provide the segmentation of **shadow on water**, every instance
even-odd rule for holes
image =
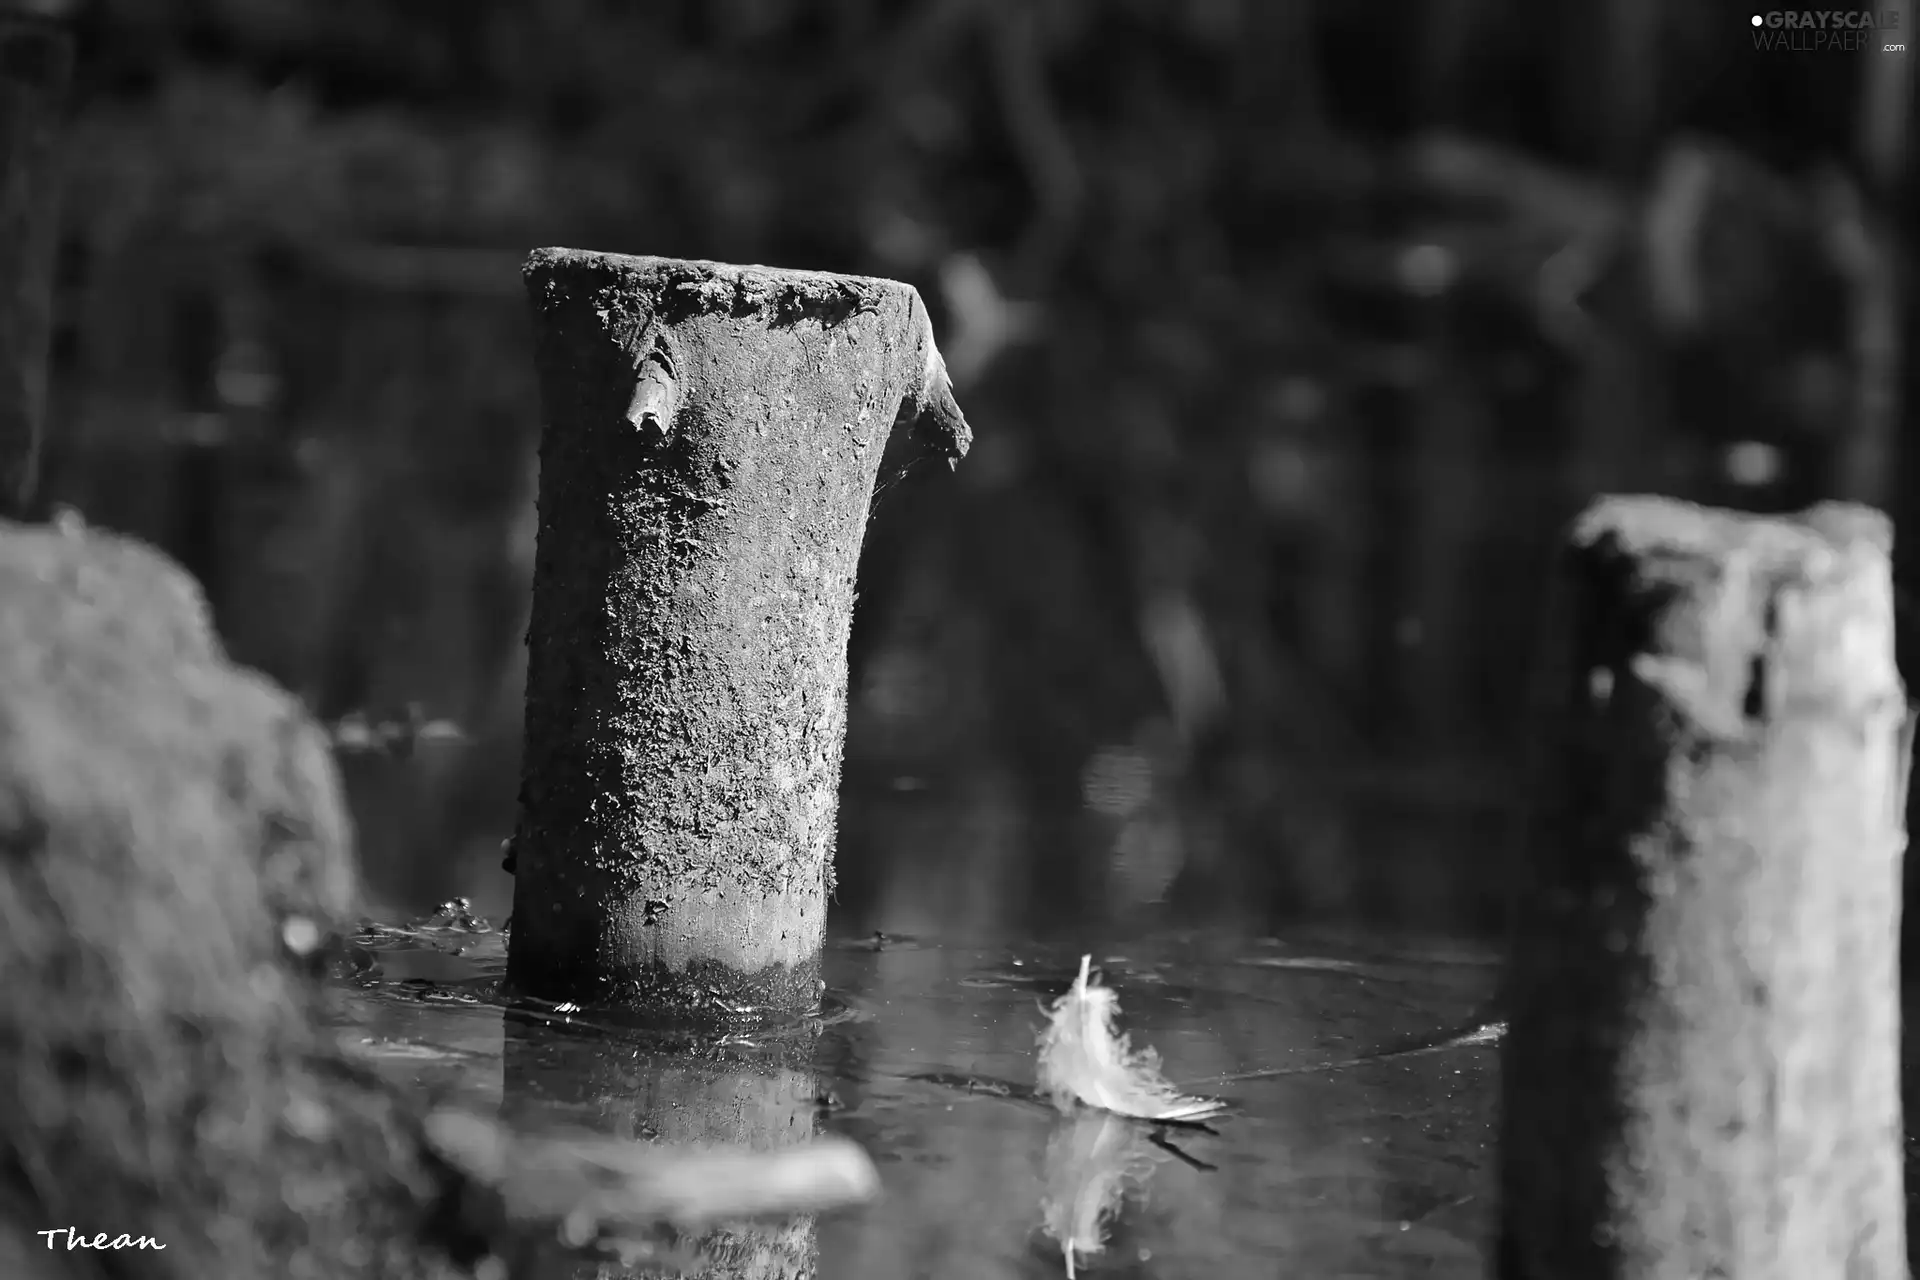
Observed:
[[[1203,933],[1149,932],[1092,946],[1137,1041],[1157,1048],[1169,1079],[1232,1102],[1234,1110],[1204,1127],[1149,1126],[1086,1111],[1064,1117],[1034,1094],[1035,1038],[1047,1002],[1071,985],[1077,946],[879,935],[834,939],[826,961],[829,991],[820,1018],[700,1040],[624,1024],[618,1016],[499,998],[505,939],[456,909],[403,928],[369,926],[363,972],[339,989],[335,1017],[348,1044],[389,1071],[521,1123],[577,1124],[637,1139],[775,1144],[816,1131],[844,1133],[867,1148],[882,1175],[882,1199],[803,1229],[803,1253],[817,1249],[819,1274],[841,1277],[1062,1276],[1071,1242],[1076,1272],[1091,1275],[1480,1275],[1490,1225],[1495,1054],[1467,1030],[1492,990],[1496,967],[1485,948],[1332,933],[1243,940]]]

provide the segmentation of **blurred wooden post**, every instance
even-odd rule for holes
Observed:
[[[1897,955],[1903,859],[1906,703],[1894,662],[1889,521],[1868,508],[1826,504],[1795,518],[1757,518],[1655,498],[1603,498],[1576,523],[1569,557],[1571,678],[1548,820],[1531,854],[1508,976],[1515,1001],[1503,1061],[1501,1264],[1504,1279],[1906,1277]]]
[[[47,385],[59,182],[58,136],[73,64],[72,36],[57,20],[70,6],[67,2],[0,0],[0,514],[23,518],[34,499],[42,452]]]
[[[1896,19],[1898,26],[1870,32],[1863,43],[1857,151],[1864,182],[1858,191],[1845,179],[1829,180],[1826,241],[1849,291],[1847,333],[1851,359],[1851,419],[1838,444],[1834,495],[1861,503],[1896,503],[1902,412],[1903,328],[1913,322],[1904,313],[1906,292],[1900,271],[1906,237],[1894,229],[1908,224],[1905,207],[1911,204],[1908,165],[1913,88],[1912,50],[1891,51],[1885,46],[1909,41],[1914,16],[1912,0],[1886,0],[1877,12]]]
[[[883,452],[896,422],[913,427],[907,443],[956,463],[971,443],[917,291],[895,281],[544,249],[527,262],[544,416],[521,800],[509,977],[516,989],[555,999],[592,1000],[682,1012],[813,1006],[832,864],[846,708],[846,655],[856,571]]]

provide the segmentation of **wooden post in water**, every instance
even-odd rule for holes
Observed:
[[[1760,518],[1641,496],[1601,499],[1575,525],[1570,553],[1569,686],[1547,816],[1528,861],[1510,966],[1511,1030],[1503,1051],[1502,1280],[1905,1278],[1897,963],[1908,751],[1906,704],[1894,660],[1890,522],[1869,508],[1826,504],[1794,518]]]
[[[527,262],[544,416],[520,820],[514,842],[515,895],[508,978],[517,989],[549,998],[611,1002],[678,1013],[813,1006],[832,862],[846,709],[846,653],[858,561],[883,454],[896,423],[912,427],[906,444],[956,464],[971,444],[919,295],[911,286],[878,279],[543,249]]]
[[[0,514],[24,519],[35,499],[42,451],[47,388],[59,181],[58,134],[73,64],[73,37],[59,19],[72,6],[64,0],[0,0]]]

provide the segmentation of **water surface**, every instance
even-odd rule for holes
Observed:
[[[527,1124],[580,1123],[640,1140],[777,1142],[809,1127],[848,1135],[868,1149],[883,1178],[880,1201],[819,1220],[820,1275],[854,1280],[1064,1276],[1063,1234],[1078,1241],[1076,1272],[1102,1276],[1480,1276],[1490,1223],[1496,1053],[1481,1038],[1455,1042],[1490,996],[1496,969],[1486,950],[1437,939],[1320,934],[1243,941],[1164,931],[1091,947],[1095,962],[1118,992],[1133,1041],[1157,1048],[1169,1078],[1235,1105],[1203,1129],[1145,1125],[1090,1112],[1062,1115],[1031,1092],[1041,1006],[1071,985],[1078,946],[875,935],[835,939],[826,956],[826,1010],[819,1021],[695,1042],[624,1026],[613,1015],[498,1000],[504,939],[442,915],[417,928],[370,931],[379,967],[342,992],[337,1016],[347,1041],[394,1073]]]

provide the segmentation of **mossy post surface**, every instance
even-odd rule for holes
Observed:
[[[1906,701],[1894,661],[1890,523],[1868,508],[1827,505],[1788,519],[1747,516],[1653,498],[1604,498],[1577,521],[1568,558],[1570,679],[1547,821],[1529,857],[1509,977],[1514,1002],[1503,1061],[1501,1269],[1508,1280],[1662,1277],[1906,1277],[1897,955],[1904,831]]]
[[[956,463],[971,444],[920,298],[911,286],[885,280],[563,250],[537,250],[526,265],[544,413],[522,785],[509,982],[528,994],[686,1013],[810,1007],[818,997],[818,966],[832,866],[846,709],[846,652],[860,550],[889,434],[901,424],[921,451]]]
[[[38,483],[47,388],[59,181],[58,137],[74,60],[73,38],[62,23],[25,13],[0,11],[0,514],[22,516],[32,503]],[[61,11],[65,5],[43,5],[47,9]]]

